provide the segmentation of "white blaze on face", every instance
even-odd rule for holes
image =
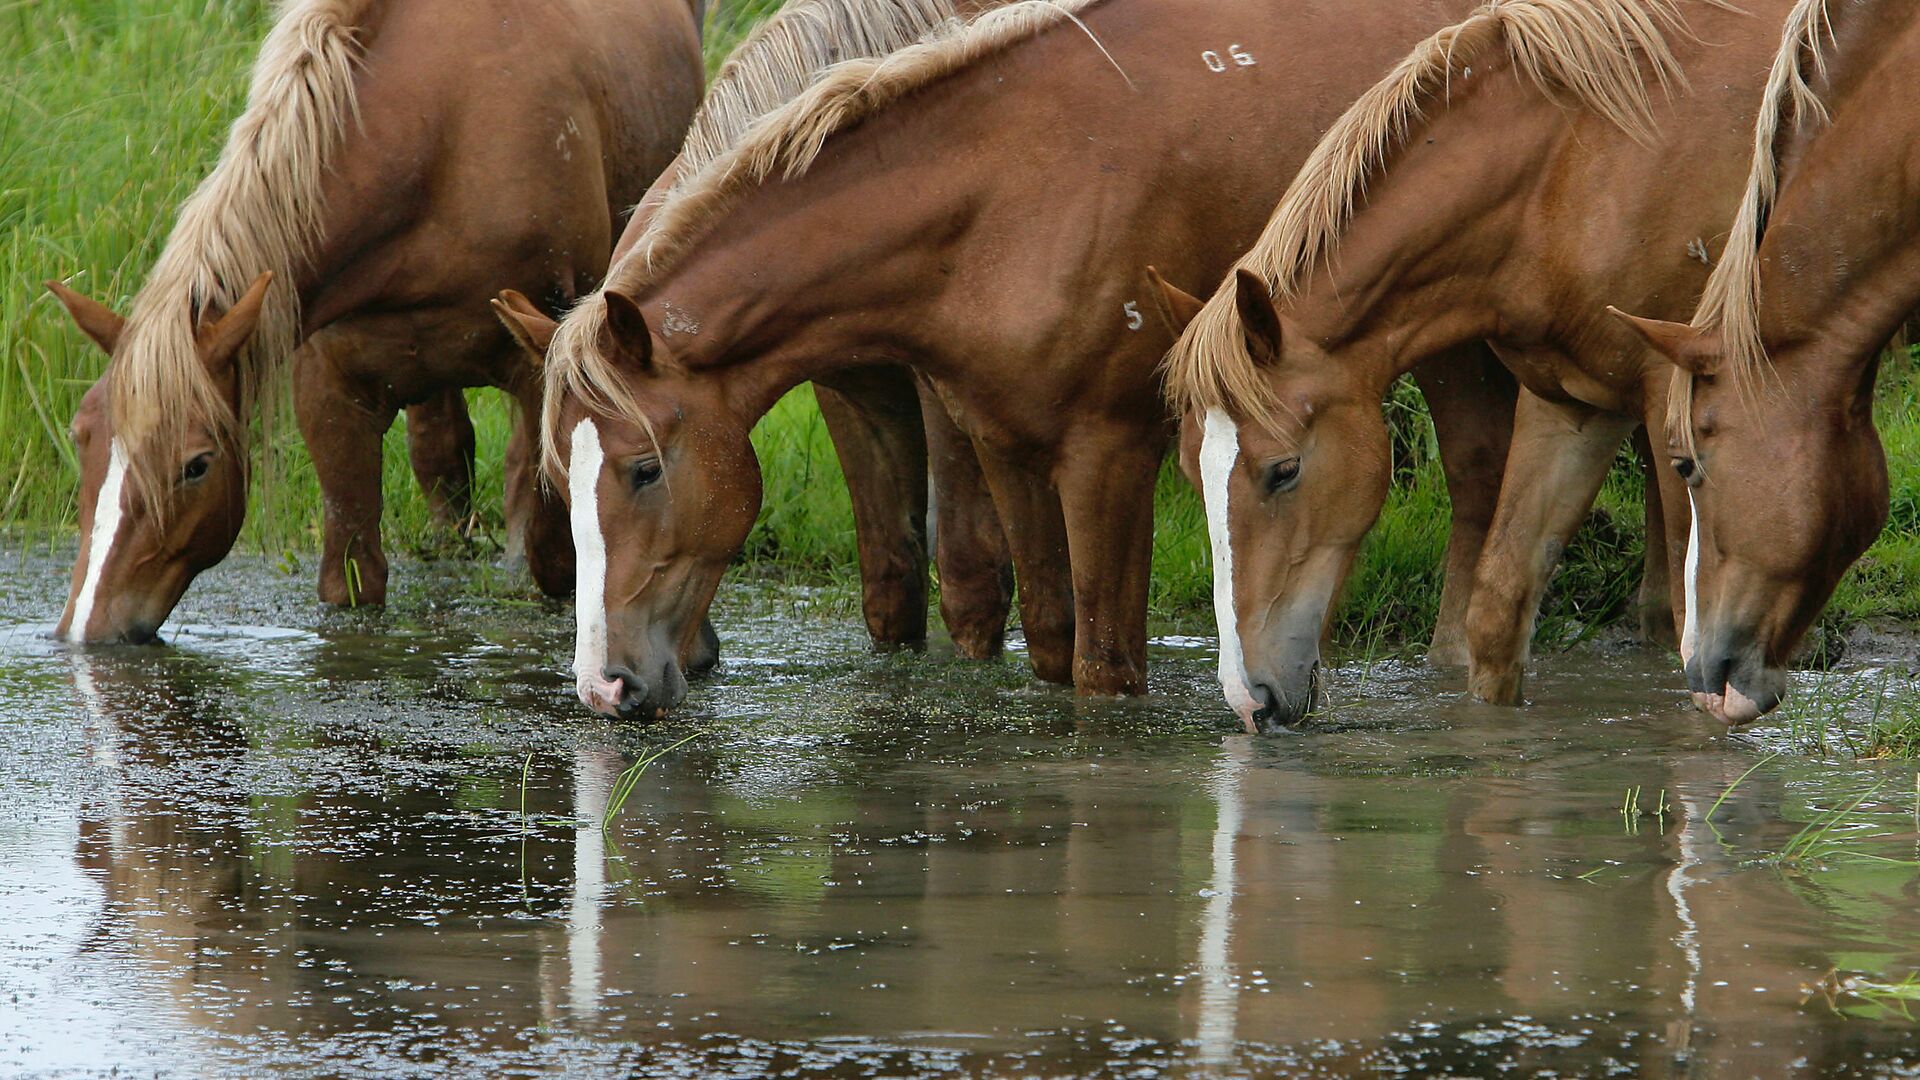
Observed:
[[[1247,684],[1234,600],[1233,561],[1229,530],[1229,482],[1239,455],[1237,427],[1224,411],[1214,408],[1206,413],[1199,459],[1203,496],[1212,557],[1214,605],[1219,637],[1219,678],[1227,701],[1244,723],[1251,724],[1256,705]]]
[[[613,707],[619,699],[619,686],[602,675],[607,662],[606,575],[606,549],[598,512],[597,485],[605,457],[595,424],[589,419],[582,419],[572,433],[568,476],[571,528],[576,554],[576,649],[573,668],[580,698],[589,708]]]
[[[1692,491],[1689,489],[1690,530],[1684,566],[1684,602],[1685,608],[1680,646],[1680,654],[1684,665],[1689,663],[1697,647],[1699,619],[1698,610],[1699,518]]]
[[[121,440],[111,439],[109,465],[96,500],[92,525],[88,538],[86,570],[79,593],[76,597],[68,630],[68,639],[76,644],[84,642],[95,604],[99,586],[107,561],[123,520],[123,504],[127,460]]]

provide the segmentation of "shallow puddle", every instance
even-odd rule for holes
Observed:
[[[1341,668],[1335,692],[1345,705],[1302,734],[1255,739],[1235,732],[1212,683],[1210,638],[1161,637],[1147,700],[1091,703],[1029,683],[1022,664],[964,665],[937,645],[925,656],[873,657],[842,597],[734,587],[720,616],[726,661],[675,723],[649,727],[601,723],[571,701],[565,610],[476,594],[484,571],[405,566],[389,613],[322,613],[301,577],[244,559],[207,576],[168,629],[172,648],[69,651],[44,640],[66,564],[15,551],[0,586],[0,1071],[256,1075],[593,1073],[647,1076],[1106,1076],[1409,1073],[1699,1076],[1896,1075],[1920,1071],[1920,1036],[1902,1013],[1900,983],[1920,967],[1914,766],[1809,759],[1775,731],[1729,737],[1687,706],[1668,657],[1592,650],[1542,661],[1525,712],[1464,703],[1456,679],[1395,662]]]

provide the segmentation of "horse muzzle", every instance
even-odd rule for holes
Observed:
[[[1754,648],[1735,650],[1716,647],[1711,642],[1696,651],[1686,668],[1687,681],[1696,705],[1729,726],[1751,724],[1778,706],[1786,693],[1787,679],[1784,669],[1767,665]]]
[[[1319,706],[1322,687],[1319,658],[1313,655],[1271,670],[1249,673],[1249,686],[1255,705],[1251,718],[1251,726],[1257,733],[1268,734],[1296,726],[1307,719]]]
[[[579,688],[581,699],[591,710],[626,721],[659,720],[686,697],[687,683],[677,664],[670,663],[662,666],[651,678],[640,675],[630,668],[619,665],[607,665],[597,678],[582,677]]]

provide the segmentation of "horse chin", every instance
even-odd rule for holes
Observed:
[[[683,657],[683,669],[689,676],[701,676],[709,674],[718,666],[720,659],[720,643],[718,635],[710,619],[702,618],[700,630]]]

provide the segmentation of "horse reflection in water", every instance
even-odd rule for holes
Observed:
[[[337,756],[356,756],[364,735],[303,717],[268,722],[233,705],[259,695],[246,678],[190,653],[136,655],[112,650],[70,655],[90,764],[101,777],[81,810],[74,864],[99,884],[103,897],[84,952],[131,956],[159,981],[127,979],[127,993],[155,985],[160,1013],[218,1034],[306,1038],[391,1025],[417,1003],[395,1000],[394,985],[431,993],[474,983],[483,970],[489,986],[508,991],[463,1004],[504,1022],[493,1046],[481,1031],[465,1033],[470,1049],[509,1049],[512,1030],[552,1022],[566,1010],[588,1014],[602,1006],[600,960],[607,857],[600,822],[623,761],[614,749],[584,745],[571,753],[573,783],[556,806],[548,789],[536,791],[525,857],[538,880],[525,890],[516,845],[504,844],[498,822],[480,823],[486,834],[437,838],[453,847],[436,858],[434,839],[407,841],[421,823],[459,817],[457,786],[391,787],[329,764]],[[474,951],[514,911],[544,917],[534,932],[500,934],[510,944]],[[422,860],[428,868],[395,875],[395,860]]]
[[[87,949],[119,977],[115,996],[215,1038],[305,1054],[343,1035],[395,1062],[443,1054],[476,1068],[588,1031],[607,1052],[689,1053],[689,1073],[777,1043],[826,1056],[919,1035],[964,1057],[1017,1049],[1060,1071],[1087,1071],[1136,1042],[1200,1067],[1231,1071],[1278,1047],[1314,1047],[1332,1070],[1358,1071],[1383,1054],[1471,1073],[1506,1055],[1546,1069],[1613,1058],[1650,1075],[1670,1074],[1681,1050],[1764,1073],[1765,1047],[1793,1046],[1813,1060],[1846,1053],[1856,1031],[1796,1003],[1827,958],[1860,947],[1915,959],[1916,916],[1890,907],[1835,930],[1830,882],[1795,883],[1747,861],[1790,840],[1783,777],[1757,773],[1707,821],[1705,809],[1753,763],[1748,753],[1646,746],[1649,720],[1613,734],[1580,719],[1500,736],[1461,712],[1458,726],[1407,730],[1387,748],[1353,732],[1277,742],[1101,732],[1099,769],[1061,751],[1087,721],[1039,702],[1028,726],[992,743],[901,722],[899,694],[878,690],[824,738],[801,729],[711,732],[650,769],[607,828],[602,823],[628,755],[614,730],[489,729],[484,736],[441,725],[428,694],[403,719],[364,704],[341,674],[308,706],[251,710],[247,701],[286,702],[279,679],[178,650],[89,653],[70,657],[96,783],[81,784],[76,863],[105,893]],[[1618,817],[1619,738],[1642,747],[1629,769],[1664,816]]]

